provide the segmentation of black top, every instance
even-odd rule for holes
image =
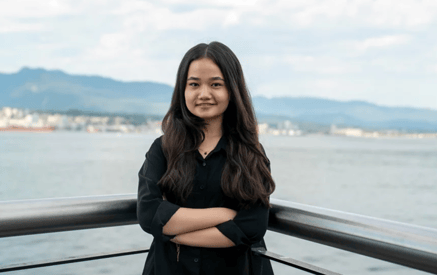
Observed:
[[[250,247],[261,247],[266,248],[263,238],[267,229],[269,210],[265,207],[260,205],[254,206],[249,209],[239,209],[237,201],[226,196],[223,192],[221,186],[221,178],[222,170],[226,161],[226,148],[227,142],[226,138],[222,137],[215,148],[204,160],[198,151],[196,157],[197,162],[193,190],[185,204],[178,202],[171,194],[167,194],[167,200],[163,200],[161,190],[157,183],[164,174],[167,168],[167,161],[163,153],[160,137],[155,140],[146,154],[146,159],[139,172],[139,180],[137,214],[139,223],[143,230],[154,236],[146,261],[143,274],[152,275],[194,274],[207,275],[222,274],[231,275],[272,275],[273,271],[269,260],[252,254]],[[173,236],[163,235],[162,229],[179,207],[197,208],[226,207],[237,211],[236,217],[232,220],[217,225],[218,230],[233,242],[236,246],[227,248],[208,248],[180,245],[179,261],[177,261],[176,244],[170,241]]]

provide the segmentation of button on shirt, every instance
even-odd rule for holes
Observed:
[[[154,236],[146,261],[143,274],[152,275],[192,274],[211,275],[217,274],[236,275],[272,275],[273,271],[269,260],[252,254],[251,247],[259,247],[266,248],[263,237],[267,229],[269,209],[261,205],[255,205],[248,209],[239,209],[237,201],[226,196],[223,192],[221,186],[221,178],[222,170],[226,161],[226,151],[227,141],[225,137],[221,138],[216,147],[205,159],[196,151],[196,170],[193,182],[193,189],[185,203],[179,202],[173,194],[166,194],[166,200],[163,200],[161,189],[157,184],[166,171],[167,167],[167,161],[163,153],[160,137],[156,139],[147,153],[145,161],[139,172],[139,180],[137,214],[139,223],[143,230]],[[236,217],[232,220],[223,223],[216,226],[219,231],[233,242],[236,246],[227,248],[208,248],[180,245],[179,260],[177,262],[177,245],[169,240],[175,236],[168,236],[163,234],[162,229],[179,207],[197,208],[226,207],[237,211]]]

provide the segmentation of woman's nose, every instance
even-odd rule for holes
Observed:
[[[202,99],[206,98],[210,98],[211,96],[211,94],[208,87],[202,87],[200,90],[199,96],[198,97]]]

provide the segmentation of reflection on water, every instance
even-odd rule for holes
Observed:
[[[344,211],[437,228],[437,214],[432,210],[437,208],[437,139],[370,139],[322,136],[292,137],[262,136],[261,140],[268,154],[277,188],[272,197]],[[140,135],[94,134],[64,132],[56,132],[48,134],[28,133],[0,133],[0,200],[6,200],[135,193],[137,186],[137,173],[144,159],[144,155],[156,136]],[[0,265],[8,264],[149,246],[151,238],[136,225],[97,229],[0,239]],[[268,250],[345,274],[426,274],[406,268],[271,232],[267,232],[265,237]],[[14,274],[138,274],[142,271],[146,254],[53,267],[30,271],[15,272]],[[275,263],[275,274],[307,274]]]

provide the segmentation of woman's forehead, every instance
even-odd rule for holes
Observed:
[[[210,59],[206,58],[202,58],[202,59],[195,60],[190,64],[188,72],[187,78],[194,78],[201,79],[205,78],[210,79],[215,78],[219,78],[223,79],[223,75],[219,67]]]

